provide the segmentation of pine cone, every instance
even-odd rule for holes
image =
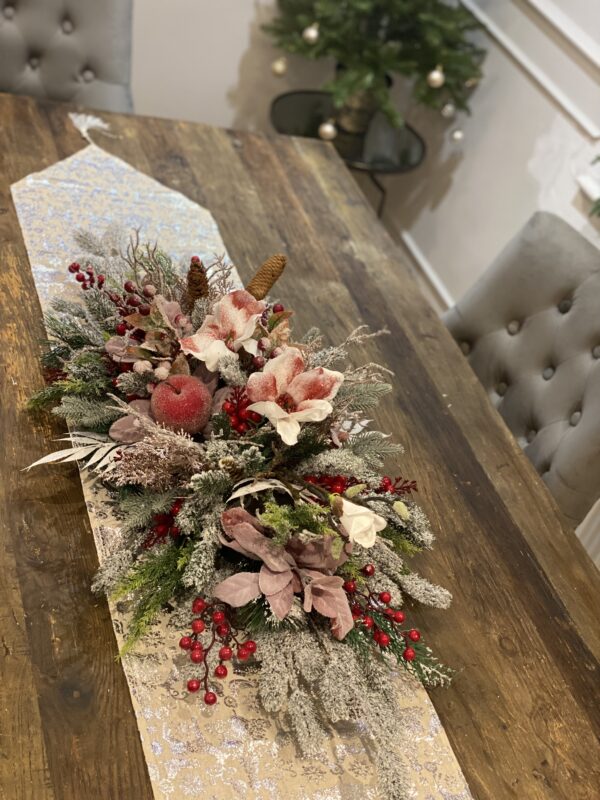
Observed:
[[[209,285],[205,269],[202,263],[199,259],[192,259],[189,269],[187,277],[186,308],[187,312],[191,313],[197,300],[201,298],[209,297]]]
[[[287,262],[286,256],[279,254],[273,256],[263,263],[246,288],[246,290],[258,300],[264,299],[283,272]]]

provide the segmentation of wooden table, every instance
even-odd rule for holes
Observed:
[[[337,340],[362,320],[376,328],[387,325],[392,335],[376,340],[371,353],[396,371],[395,391],[377,420],[407,446],[400,468],[419,482],[419,498],[439,535],[435,551],[421,558],[420,570],[455,593],[451,611],[421,611],[418,621],[444,660],[460,669],[452,687],[431,695],[476,799],[589,800],[600,796],[598,677],[600,588],[598,574],[571,531],[562,524],[550,495],[502,422],[440,320],[420,295],[414,277],[329,144],[227,131],[191,123],[105,114],[118,138],[97,137],[104,148],[212,210],[231,255],[244,277],[271,252],[286,252],[292,262],[279,287],[282,298],[297,309],[297,329],[317,324]],[[152,795],[123,672],[115,658],[115,644],[106,603],[89,592],[97,559],[75,467],[21,473],[17,470],[56,446],[50,440],[61,428],[32,421],[22,409],[26,398],[43,383],[37,357],[43,332],[38,302],[9,189],[11,183],[80,149],[84,144],[66,117],[66,108],[0,94],[0,436],[2,443],[0,483],[0,636],[0,798],[4,800],[146,799]]]

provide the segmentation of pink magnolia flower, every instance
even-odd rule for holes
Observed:
[[[244,290],[237,290],[224,296],[213,308],[213,314],[208,315],[200,328],[193,336],[181,339],[180,344],[184,353],[192,355],[204,362],[209,370],[214,371],[218,369],[219,360],[225,356],[235,354],[242,348],[253,355],[257,354],[257,341],[253,338],[258,320],[266,307],[265,303],[257,300],[249,293]]]
[[[255,372],[249,378],[246,391],[251,403],[248,408],[266,417],[275,427],[282,440],[289,445],[295,444],[298,439],[301,422],[324,420],[333,410],[330,400],[335,397],[343,380],[342,373],[321,368],[305,371],[305,364],[302,354],[298,349],[290,347],[268,362],[262,372]]]

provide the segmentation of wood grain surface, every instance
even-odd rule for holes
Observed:
[[[419,482],[419,498],[438,535],[435,551],[420,557],[419,570],[454,593],[451,611],[417,611],[418,622],[444,660],[459,670],[452,687],[431,695],[476,800],[593,800],[600,796],[599,698],[600,584],[598,573],[568,526],[564,525],[550,495],[498,416],[444,326],[419,293],[414,277],[332,148],[320,142],[227,131],[192,123],[104,114],[118,138],[96,137],[102,147],[210,209],[231,255],[244,278],[272,252],[286,252],[291,264],[277,288],[283,301],[297,310],[296,329],[318,324],[333,342],[362,322],[392,332],[373,343],[366,353],[395,370],[395,387],[377,421],[407,447],[398,469]],[[29,418],[22,408],[27,396],[42,384],[38,358],[42,327],[40,310],[9,189],[11,183],[85,146],[68,120],[65,107],[0,94],[0,544],[0,800],[145,800],[152,795],[125,680],[118,662],[107,606],[88,590],[97,561],[75,467],[18,471],[55,446],[50,440],[61,428]]]

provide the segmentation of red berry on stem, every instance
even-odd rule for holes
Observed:
[[[375,566],[372,564],[366,564],[362,569],[363,574],[368,577],[372,577],[374,575],[375,571]]]
[[[68,268],[69,272],[74,273],[72,274],[78,273],[80,269],[80,265],[76,262],[74,262],[70,264]]]
[[[201,619],[194,619],[191,626],[194,633],[198,634],[204,632],[205,628],[205,622]]]
[[[405,618],[405,614],[401,611],[397,610],[398,611],[394,611],[393,617],[393,621],[396,623],[400,624],[404,622]]]
[[[356,582],[353,580],[348,580],[343,583],[343,587],[342,588],[348,593],[354,593],[356,590]]]
[[[204,599],[200,597],[198,597],[193,601],[192,608],[193,613],[198,614],[202,613],[206,608],[206,603]]]
[[[375,628],[373,631],[373,638],[376,643],[378,643],[380,638],[381,632],[379,629]]]
[[[222,409],[225,413],[230,414],[231,414],[235,411],[235,407],[233,403],[228,400],[223,403]]]
[[[421,636],[420,632],[416,629],[412,629],[408,631],[408,636],[413,642],[417,642],[420,640]]]
[[[124,283],[123,288],[124,288],[126,292],[131,293],[136,291],[136,286],[134,282],[130,280],[128,280]]]
[[[190,679],[187,683],[187,687],[188,691],[193,692],[197,692],[200,688],[200,681],[196,679]]]
[[[378,644],[382,647],[386,647],[389,646],[390,642],[390,638],[388,634],[384,632],[380,632],[378,640]]]
[[[237,432],[241,435],[247,432],[248,430],[248,425],[244,422],[240,422],[235,428]]]
[[[181,648],[185,650],[189,650],[192,646],[192,639],[188,636],[184,636],[180,639],[179,644],[180,648]]]
[[[266,361],[264,357],[262,356],[254,356],[252,360],[252,362],[253,366],[257,369],[262,369],[265,365]]]
[[[223,623],[225,620],[225,613],[222,611],[215,611],[212,615],[212,619],[214,623],[218,625],[219,624]]]
[[[256,644],[253,640],[249,640],[245,642],[243,646],[247,649],[250,654],[254,654],[256,652],[257,648]]]
[[[166,536],[169,530],[169,526],[166,524],[162,523],[155,526],[154,527],[154,532],[155,532],[157,536],[162,537]]]
[[[252,422],[256,423],[260,422],[261,419],[261,415],[254,411],[249,411],[249,417]]]
[[[199,256],[195,255],[191,257],[191,263],[196,264],[201,263]]]
[[[338,494],[342,494],[345,490],[346,486],[346,482],[343,480],[337,480],[333,482],[331,489],[333,493]]]
[[[369,629],[373,628],[374,622],[373,618],[367,615],[365,615],[363,619],[363,625],[368,629]]]
[[[204,700],[205,704],[209,705],[214,705],[217,701],[217,697],[215,693],[209,691],[207,692],[206,692],[204,696]]]
[[[394,610],[390,608],[386,608],[383,613],[384,613],[385,616],[392,619],[394,615]]]
[[[280,303],[276,303],[273,307],[273,312],[277,314],[282,312],[285,310],[284,306]]]
[[[379,594],[379,599],[382,603],[387,604],[391,602],[391,595],[388,591],[384,591]]]
[[[403,652],[403,658],[408,661],[411,661],[415,659],[416,654],[414,649],[410,647],[407,647]]]
[[[75,276],[75,279],[79,282],[83,283],[85,280],[85,276],[83,273],[79,272],[77,272]]]
[[[137,307],[141,305],[141,301],[140,298],[135,295],[129,295],[127,298],[126,303],[131,307]]]
[[[139,306],[139,313],[143,316],[147,316],[150,314],[151,310],[150,306],[145,304]]]
[[[170,511],[171,516],[176,516],[181,510],[185,502],[181,499],[177,499],[172,505]],[[203,607],[201,610],[205,609],[205,603]],[[194,613],[199,613],[198,611]]]
[[[116,327],[116,331],[117,335],[122,336],[127,332],[127,324],[123,322],[120,322]]]
[[[250,655],[249,651],[242,645],[242,646],[238,648],[237,653],[237,658],[242,661],[244,661],[248,659]]]
[[[219,664],[215,669],[215,673],[214,671],[215,676],[219,678],[223,678],[227,677],[228,673],[227,667],[225,665]]]
[[[221,637],[225,637],[229,632],[230,629],[228,624],[227,623],[223,623],[223,624],[218,625],[216,629],[217,634]]]
[[[192,650],[190,656],[192,662],[197,663],[201,663],[204,659],[205,655],[203,649],[197,648]]]
[[[235,414],[231,414],[230,417],[230,424],[232,428],[237,429],[240,423],[240,421],[239,417]]]
[[[222,646],[219,651],[219,656],[220,660],[224,661],[229,660],[232,658],[233,653],[232,649],[228,646]]]
[[[202,650],[203,648],[202,643],[198,640],[194,640],[191,649],[194,650]]]

